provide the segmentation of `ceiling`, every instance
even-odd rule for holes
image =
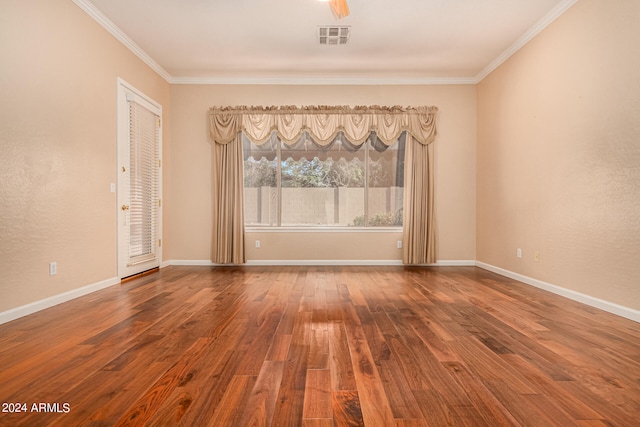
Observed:
[[[251,83],[285,82],[290,83],[476,83],[578,0],[348,0],[351,16],[338,20],[333,16],[328,3],[315,0],[72,0],[169,81],[173,83]],[[343,25],[352,27],[349,43],[341,47],[318,44],[318,26]]]

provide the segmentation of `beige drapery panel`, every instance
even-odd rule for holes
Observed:
[[[226,144],[214,144],[213,151],[213,162],[214,166],[213,177],[213,213],[212,262],[220,264],[240,264],[245,263],[244,232],[244,196],[243,191],[244,185],[242,143],[242,134],[237,134],[233,140]]]
[[[214,209],[213,261],[217,263],[244,263],[243,180],[242,131],[257,145],[267,141],[274,131],[286,144],[293,144],[305,131],[320,145],[329,145],[341,131],[352,144],[360,145],[368,138],[371,131],[375,131],[379,139],[385,144],[389,145],[396,141],[403,131],[407,131],[407,144],[405,164],[404,231],[403,263],[408,264],[420,264],[435,262],[435,236],[433,198],[433,144],[436,134],[436,107],[390,107],[374,106],[370,107],[310,106],[302,107],[288,106],[254,107],[211,107],[210,112],[210,137],[215,142]]]
[[[425,145],[414,140],[411,135],[407,135],[405,150],[404,193],[403,208],[403,264],[430,264],[436,262],[436,247],[434,197],[434,144]]]

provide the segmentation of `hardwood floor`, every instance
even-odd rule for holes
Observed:
[[[0,326],[0,399],[4,410],[27,409],[20,413],[0,413],[1,426],[109,426],[113,425],[256,426],[510,426],[637,426],[640,421],[640,324],[519,283],[474,267],[419,268],[407,267],[170,267],[153,274],[115,286]]]

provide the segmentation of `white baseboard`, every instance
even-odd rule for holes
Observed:
[[[56,295],[18,307],[0,313],[0,324],[2,324],[34,313],[88,294],[108,287],[120,283],[120,277],[115,277]]]
[[[430,264],[427,266],[448,267],[453,267],[462,266],[460,267],[469,266],[475,266],[475,260],[439,260],[434,264]]]
[[[175,266],[212,266],[217,265],[212,262],[213,261],[207,260],[171,260],[167,261],[168,265]]]
[[[570,299],[620,316],[640,323],[640,311],[571,290],[478,261],[468,260],[441,260],[431,266],[475,266]],[[76,289],[0,313],[0,324],[6,323],[19,318],[111,286],[120,283],[120,278],[115,277]],[[305,265],[312,266],[328,265],[359,266],[398,266],[403,264],[400,260],[254,260],[246,263],[247,266],[301,266]],[[161,268],[172,265],[191,266],[214,266],[219,265],[207,260],[169,260],[162,263]]]
[[[567,298],[611,313],[640,323],[640,311],[597,298],[542,281],[510,271],[488,264],[478,261],[474,264],[478,267],[521,282],[553,293]]]
[[[245,264],[248,266],[381,266],[402,265],[401,260],[250,260]]]
[[[250,260],[241,265],[250,266],[310,266],[333,265],[342,265],[346,266],[351,265],[402,265],[401,260]],[[233,264],[216,264],[211,261],[205,260],[169,260],[170,265],[183,266],[228,266]]]
[[[250,266],[399,266],[403,265],[401,260],[249,260],[243,265]],[[207,260],[172,260],[167,262],[170,265],[195,266],[211,266],[220,265]],[[430,264],[426,266],[475,266],[475,260],[441,260],[434,264]]]

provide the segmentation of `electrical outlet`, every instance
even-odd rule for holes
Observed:
[[[539,262],[540,260],[540,256],[539,251],[536,250],[534,253],[534,260],[535,262]]]
[[[255,246],[256,248],[260,248],[261,247],[261,243],[260,240],[256,240],[255,242]]]
[[[49,265],[49,273],[51,276],[56,275],[57,271],[57,263],[55,262],[51,262]]]
[[[522,258],[522,252],[521,248],[517,248],[516,256],[519,258]]]
[[[403,241],[399,240],[397,242],[397,248],[400,249],[402,248],[402,242]]]

